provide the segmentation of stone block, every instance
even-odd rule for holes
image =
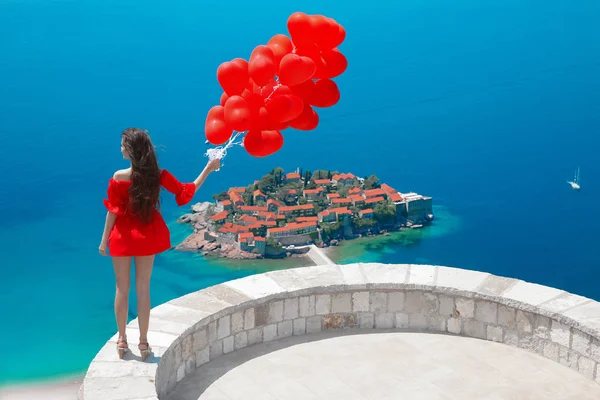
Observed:
[[[503,329],[501,326],[488,325],[487,328],[487,340],[503,343],[503,335],[504,334]]]
[[[576,329],[572,329],[572,340],[570,348],[578,353],[583,356],[588,357],[591,355],[590,349],[591,345],[591,336],[580,331]]]
[[[389,329],[394,328],[394,326],[395,314],[391,313],[383,313],[381,314],[375,314],[375,328],[380,329]]]
[[[284,304],[283,300],[278,300],[280,301],[272,301],[269,305],[269,313],[267,321],[268,324],[272,324],[283,321],[283,314]]]
[[[355,314],[330,314],[323,317],[323,329],[327,330],[328,329],[340,329],[348,327],[355,327],[357,324],[357,320]]]
[[[551,330],[550,332],[551,340],[556,343],[566,348],[570,348],[570,343],[571,331],[569,326],[560,323],[556,321],[552,320]]]
[[[598,363],[596,367],[596,382],[600,383],[600,363]]]
[[[588,378],[590,379],[594,379],[595,372],[596,368],[596,363],[592,360],[588,358],[584,357],[579,357],[578,362],[578,371]]]
[[[472,337],[483,339],[486,339],[487,333],[485,324],[479,321],[475,320],[463,320],[463,334],[467,336]]]
[[[404,284],[406,280],[408,269],[408,265],[404,264],[387,264],[367,263],[362,265],[363,274],[364,274],[366,282],[375,286],[375,287],[382,286],[388,287],[393,286],[398,287]]]
[[[178,367],[177,371],[177,375],[176,379],[178,383],[179,382],[185,377],[185,364],[183,363]]]
[[[387,293],[383,292],[371,292],[370,295],[369,307],[369,311],[376,313],[376,314],[381,313],[385,313],[387,309]]]
[[[396,313],[404,310],[405,293],[400,291],[392,292],[388,293],[388,304],[387,308],[388,312]]]
[[[264,342],[263,341],[263,329],[261,328],[254,328],[248,331],[248,344],[249,346]]]
[[[244,311],[240,311],[233,313],[231,316],[231,334],[235,335],[236,334],[244,330]]]
[[[432,316],[434,317],[429,317],[427,318],[428,324],[428,330],[432,332],[445,332],[446,330],[446,325],[447,321],[445,317],[439,316]]]
[[[424,330],[428,328],[428,321],[426,316],[422,314],[409,314],[409,328],[417,330]]]
[[[183,338],[181,347],[182,349],[182,354],[181,356],[183,360],[185,360],[192,356],[194,354],[193,347],[193,337],[190,333]]]
[[[456,310],[461,318],[467,319],[474,318],[475,303],[473,299],[468,299],[459,297],[455,299]]]
[[[253,308],[249,308],[244,311],[244,330],[248,331],[255,328],[255,309]]]
[[[572,319],[578,323],[582,325],[581,330],[585,331],[584,327],[591,332],[591,331],[600,332],[600,302],[590,301],[590,302],[580,305],[568,310],[563,312],[562,314]]]
[[[522,348],[526,350],[540,354],[543,354],[544,345],[544,341],[538,337],[528,333],[523,333],[519,332],[519,338],[518,347]]]
[[[218,339],[222,339],[230,335],[231,333],[231,317],[230,315],[226,315],[218,320],[217,329],[217,337]]]
[[[304,268],[296,268],[287,270],[292,274],[297,276],[306,283],[304,287],[307,288],[324,287],[339,286],[342,281],[343,283],[343,276],[339,265],[323,265],[319,266]],[[277,271],[277,274],[284,271]]]
[[[302,335],[306,333],[306,318],[298,318],[293,321],[293,335]]]
[[[223,284],[247,296],[252,299],[258,299],[280,294],[285,294],[287,290],[278,285],[275,281],[264,274],[259,274],[257,275],[253,275],[227,282]]]
[[[550,300],[564,293],[564,291],[549,287],[522,281],[519,281],[501,295],[505,298],[515,300],[527,304],[535,306]]]
[[[535,319],[535,315],[531,313],[522,311],[523,310],[516,310],[516,325],[519,332],[529,333],[533,333],[533,327]]]
[[[183,344],[179,343],[174,347],[173,351],[174,361],[174,367],[177,367],[182,364],[183,360],[182,355],[182,345]]]
[[[223,353],[226,354],[233,352],[234,348],[234,336],[229,336],[223,339]]]
[[[434,280],[437,267],[430,266],[424,265],[411,265],[408,274],[407,284],[413,287],[418,288],[423,288],[432,287],[434,284]]]
[[[498,305],[498,324],[510,329],[516,329],[516,309],[502,305]]]
[[[217,321],[212,321],[208,326],[208,338],[210,343],[211,343],[217,340]]]
[[[307,317],[314,316],[315,314],[315,295],[311,295],[309,296],[300,297],[299,302],[299,313],[300,317]]]
[[[351,264],[339,265],[343,278],[343,282],[347,285],[355,286],[356,285],[366,285],[365,279],[362,272],[361,264],[357,263],[358,264]]]
[[[210,350],[209,346],[207,346],[202,349],[198,351],[195,353],[196,361],[196,366],[197,368],[208,362],[210,358],[209,352]]]
[[[455,307],[455,299],[452,297],[444,295],[440,295],[439,298],[439,314],[446,317],[452,317],[456,316]]]
[[[357,314],[359,326],[361,328],[368,329],[372,329],[374,326],[374,314],[369,312],[359,312]]]
[[[477,300],[475,304],[475,317],[478,321],[486,323],[495,324],[497,323],[497,303],[481,300]]]
[[[298,318],[299,314],[299,298],[296,297],[288,299],[285,299],[284,304],[284,320],[292,320]]]
[[[409,315],[404,313],[396,313],[395,316],[395,328],[402,329],[407,329],[409,326]]]
[[[272,324],[264,326],[263,331],[263,342],[268,342],[277,339],[277,324],[275,323],[276,324]]]
[[[533,329],[533,334],[536,336],[546,340],[550,339],[551,324],[551,320],[549,318],[539,315],[535,315],[535,323]]]
[[[313,317],[308,317],[306,320],[306,332],[309,333],[314,333],[321,332],[322,328],[322,317],[320,316],[311,316]]]
[[[579,355],[576,353],[565,348],[561,347],[559,349],[559,362],[562,364],[567,366],[571,368],[571,369],[578,370],[578,363]]]
[[[547,358],[556,362],[559,362],[559,345],[553,342],[549,341],[544,341],[543,356]]]
[[[219,357],[223,354],[223,342],[221,339],[210,344],[210,351],[209,356],[210,360],[213,360]]]
[[[406,312],[410,314],[421,314],[425,316],[430,316],[437,315],[439,305],[437,296],[435,294],[417,291],[410,291],[406,293],[404,307]]]
[[[511,329],[505,329],[504,338],[504,343],[508,345],[517,347],[519,343],[518,331]]]
[[[287,320],[277,324],[277,335],[280,339],[281,338],[292,336],[293,332],[293,321],[291,320]]]
[[[449,333],[456,334],[460,334],[461,332],[462,325],[461,323],[461,319],[457,318],[449,318],[447,322],[447,329]]]
[[[484,294],[492,296],[499,296],[513,285],[519,281],[512,278],[507,278],[493,275],[489,275],[481,284],[478,288],[477,291]]]
[[[366,291],[362,292],[356,292],[352,294],[352,312],[369,312],[370,293]]]
[[[323,294],[321,295],[316,295],[315,298],[315,314],[318,315],[325,315],[331,313],[331,295],[327,294]]]
[[[238,350],[244,348],[248,346],[248,334],[245,330],[235,335],[234,340],[234,344],[235,350]]]
[[[185,368],[185,372],[184,373],[186,377],[188,375],[196,369],[196,358],[194,354],[193,354],[185,360],[184,364]]]
[[[472,292],[476,290],[489,275],[490,274],[477,271],[465,270],[456,268],[444,267],[438,267],[437,280],[435,284],[438,289],[448,289],[453,292],[462,291]]]
[[[600,363],[600,340],[596,338],[594,338],[591,343],[590,349],[591,359],[595,361],[596,362]]]
[[[337,293],[332,296],[332,306],[331,313],[348,313],[352,312],[352,304],[351,293]]]
[[[554,313],[560,313],[565,310],[571,309],[591,301],[590,299],[585,297],[564,292],[566,293],[557,297],[551,300],[540,305],[539,307],[544,310]]]

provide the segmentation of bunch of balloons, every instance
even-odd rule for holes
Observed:
[[[229,142],[234,132],[246,132],[243,141],[244,148],[251,156],[262,157],[275,153],[282,147],[284,139],[280,131],[290,128],[307,131],[315,129],[319,122],[319,116],[313,107],[331,107],[339,101],[340,93],[336,83],[332,79],[342,74],[347,69],[347,59],[337,48],[345,39],[346,33],[343,27],[333,19],[318,15],[309,15],[298,11],[288,18],[287,25],[290,37],[282,34],[275,35],[264,45],[257,46],[252,52],[248,61],[239,57],[223,63],[217,68],[217,78],[223,90],[219,105],[212,107],[207,114],[205,129],[207,141],[217,146]]]

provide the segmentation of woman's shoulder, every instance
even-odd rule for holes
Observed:
[[[127,169],[119,170],[114,173],[112,179],[117,182],[122,181],[129,182],[131,178],[131,167]]]

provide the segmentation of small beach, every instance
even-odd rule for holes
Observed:
[[[55,381],[51,381],[11,386],[0,388],[0,399],[5,400],[77,400],[79,389],[83,380],[83,376],[79,376],[66,379],[60,379]]]

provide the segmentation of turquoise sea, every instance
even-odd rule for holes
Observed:
[[[343,97],[334,108],[319,111],[321,122],[315,132],[284,131],[286,142],[281,152],[264,159],[253,159],[240,148],[230,152],[221,171],[211,176],[194,200],[201,201],[229,186],[248,184],[274,167],[340,170],[363,176],[373,173],[400,191],[415,191],[433,196],[438,216],[435,226],[409,237],[395,236],[376,242],[365,240],[335,250],[342,262],[364,261],[430,263],[476,269],[553,286],[600,300],[599,278],[600,198],[600,30],[600,2],[593,0],[455,0],[383,1],[371,4],[308,0],[298,3],[277,1],[241,2],[94,0],[0,0],[0,195],[0,341],[3,345],[0,385],[82,373],[98,349],[115,331],[113,312],[114,279],[110,260],[96,254],[105,216],[102,201],[110,175],[126,165],[119,152],[120,132],[129,125],[149,129],[159,149],[160,163],[184,181],[194,179],[205,164],[203,129],[206,111],[220,100],[215,68],[223,61],[248,55],[276,33],[285,33],[287,17],[294,11],[325,14],[339,20],[349,33],[341,49],[350,62],[347,72],[337,80]],[[216,283],[275,268],[292,267],[295,261],[260,263],[209,262],[196,255],[168,252],[157,258],[151,293],[154,305]],[[174,244],[186,237],[186,228],[174,222],[185,209],[177,209],[172,198],[164,195],[163,211],[172,228]],[[582,192],[573,192],[565,182],[581,166]]]

